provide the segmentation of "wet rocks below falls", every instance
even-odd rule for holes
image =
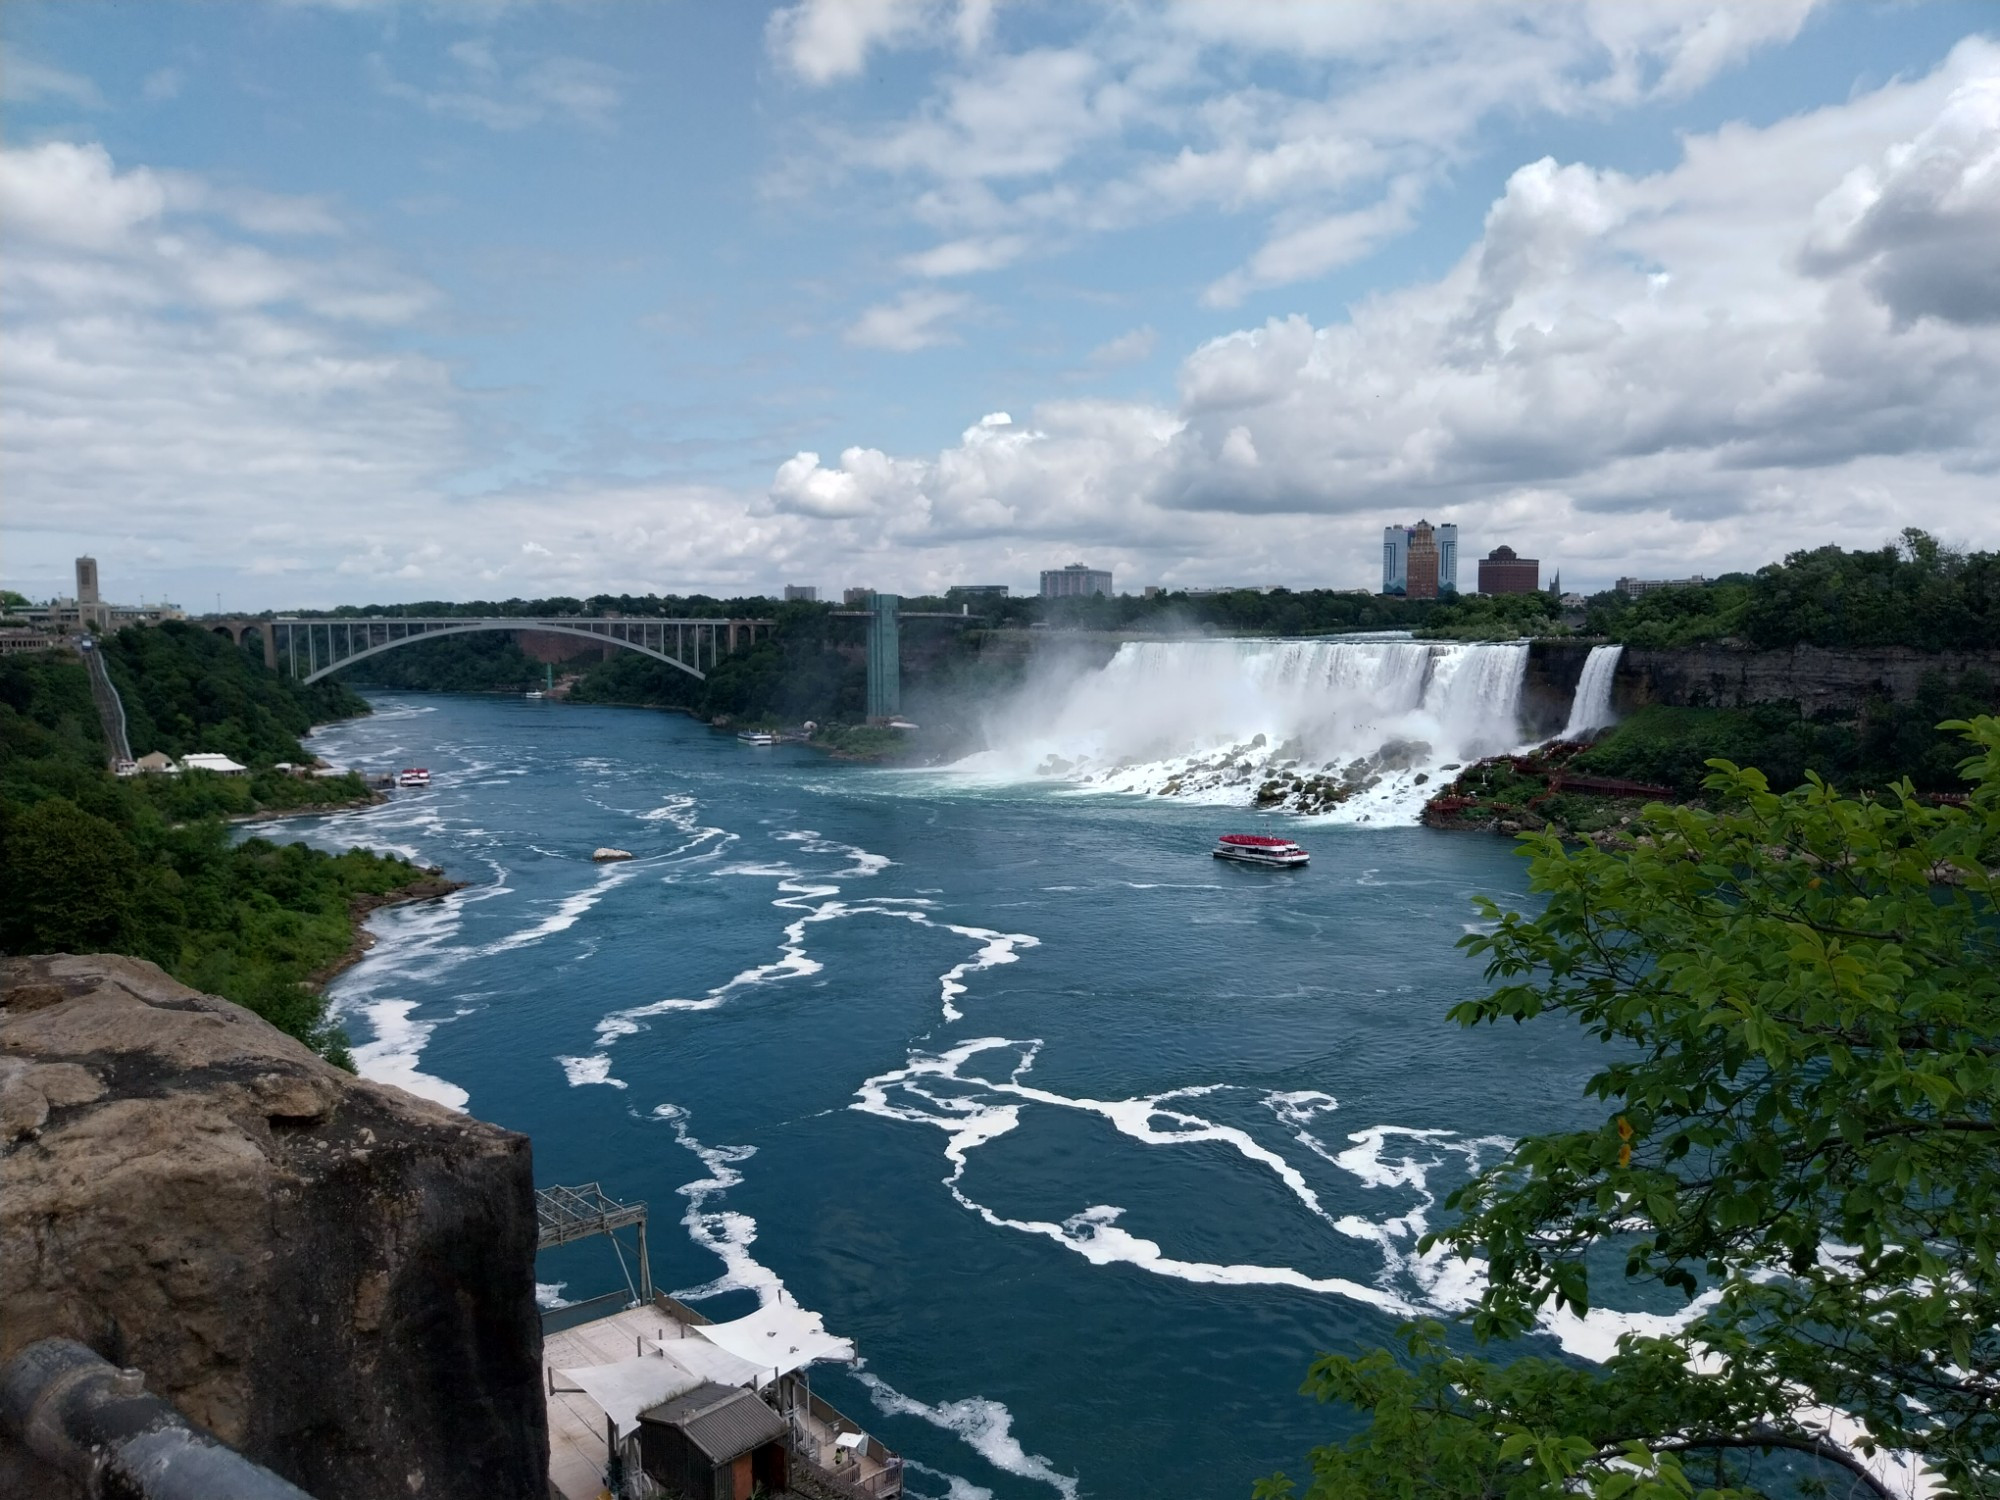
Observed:
[[[1424,742],[1392,740],[1368,757],[1359,757],[1338,768],[1330,765],[1315,769],[1301,769],[1297,762],[1274,764],[1254,795],[1254,804],[1260,809],[1308,816],[1328,813],[1355,796],[1377,787],[1388,773],[1412,770],[1428,761],[1432,748]],[[1419,770],[1410,778],[1413,786],[1428,784],[1431,773]]]

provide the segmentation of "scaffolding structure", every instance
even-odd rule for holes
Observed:
[[[645,1203],[622,1203],[606,1195],[596,1181],[573,1187],[557,1186],[535,1190],[540,1250],[601,1234],[611,1240],[634,1302],[650,1302],[654,1295],[647,1246],[647,1209]],[[634,1260],[637,1271],[636,1285],[617,1231],[628,1228],[636,1229]]]

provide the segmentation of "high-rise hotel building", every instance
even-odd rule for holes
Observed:
[[[1456,571],[1458,552],[1458,533],[1455,523],[1434,527],[1421,519],[1414,527],[1392,526],[1384,527],[1382,593],[1427,598],[1457,592]]]

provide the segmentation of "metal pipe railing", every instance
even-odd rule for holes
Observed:
[[[145,1392],[142,1372],[113,1366],[84,1346],[67,1339],[47,1339],[22,1349],[0,1369],[0,1436],[17,1443],[82,1486],[96,1500],[313,1500],[305,1491],[246,1458],[182,1416],[168,1401]]]

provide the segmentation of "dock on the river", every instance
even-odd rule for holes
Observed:
[[[902,1489],[902,1460],[810,1390],[809,1367],[815,1358],[852,1358],[851,1345],[826,1333],[817,1316],[781,1299],[744,1318],[721,1324],[652,1287],[643,1242],[644,1205],[617,1203],[595,1185],[537,1193],[545,1246],[601,1232],[618,1244],[616,1228],[637,1229],[636,1283],[622,1293],[545,1312],[542,1381],[548,1406],[551,1500],[653,1500],[670,1492],[649,1470],[673,1465],[676,1490],[695,1500],[748,1500],[754,1488],[775,1500],[790,1493],[816,1500],[896,1500]],[[632,1251],[621,1245],[621,1266]],[[592,1218],[611,1227],[589,1228]]]

